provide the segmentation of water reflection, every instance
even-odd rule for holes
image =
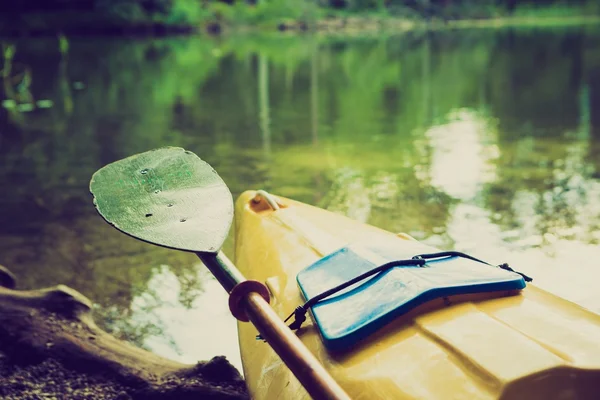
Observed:
[[[241,360],[237,347],[232,345],[237,341],[237,327],[235,318],[229,314],[227,295],[220,285],[201,264],[196,264],[194,282],[202,284],[202,292],[198,294],[198,285],[190,285],[188,290],[182,285],[178,275],[165,264],[156,269],[147,284],[147,290],[132,299],[130,323],[134,326],[156,326],[161,327],[160,331],[150,333],[144,336],[143,345],[160,355],[187,363],[191,363],[212,358],[216,355],[225,355],[232,364],[241,370]]]
[[[469,110],[454,110],[447,117],[449,121],[445,124],[431,127],[425,134],[432,152],[430,172],[432,185],[442,190],[449,195],[463,201],[474,199],[481,190],[483,185],[495,181],[495,160],[498,156],[498,149],[496,142],[495,128],[489,118],[480,117]]]
[[[535,277],[538,283],[600,312],[600,302],[591,285],[600,272],[593,261],[599,257],[600,225],[600,94],[600,31],[589,27],[564,30],[484,30],[405,35],[401,37],[336,39],[304,37],[233,38],[216,41],[199,38],[155,40],[71,40],[68,56],[59,52],[54,38],[4,43],[15,47],[8,79],[3,79],[0,138],[0,262],[17,271],[25,288],[64,283],[75,287],[96,301],[100,324],[122,337],[166,355],[189,361],[222,353],[239,363],[233,322],[227,311],[224,294],[199,266],[195,256],[150,246],[126,237],[104,224],[94,212],[87,186],[93,172],[105,164],[128,155],[164,145],[183,146],[199,154],[217,169],[237,197],[244,189],[261,187],[394,231],[405,231],[431,244],[468,251],[494,261],[507,261]],[[23,95],[18,95],[19,78],[29,76]],[[224,252],[232,256],[233,243],[229,239]],[[34,104],[28,113],[17,105]]]

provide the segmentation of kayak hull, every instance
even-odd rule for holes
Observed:
[[[297,335],[353,399],[461,399],[560,399],[597,399],[600,386],[600,316],[529,284],[521,291],[454,296],[431,301],[396,319],[349,350],[335,353],[327,350],[309,317]],[[241,195],[236,204],[235,264],[246,277],[266,283],[272,295],[271,304],[280,317],[285,318],[304,301],[296,284],[296,277],[299,272],[316,261],[348,244],[388,243],[392,246],[415,246],[415,240],[404,234],[394,234],[312,206],[278,197],[282,209],[275,211],[264,201],[254,202],[256,192],[248,191]],[[254,399],[301,399],[310,397],[269,346],[256,338],[257,331],[251,324],[238,322],[238,330],[244,373],[250,391]]]

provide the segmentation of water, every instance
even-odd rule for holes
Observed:
[[[247,188],[262,188],[359,219],[392,231],[404,231],[429,244],[466,251],[492,262],[506,262],[534,277],[536,283],[600,313],[600,300],[595,290],[600,248],[600,29],[587,27],[556,30],[467,30],[409,34],[397,37],[318,38],[308,37],[182,38],[158,40],[70,39],[69,55],[61,55],[54,38],[12,42],[16,50],[8,79],[4,79],[0,126],[0,262],[17,273],[22,289],[65,283],[96,301],[96,318],[106,330],[165,356],[189,362],[224,354],[240,367],[234,319],[227,312],[226,296],[193,255],[145,245],[112,229],[95,213],[87,185],[93,172],[110,161],[164,145],[182,146],[200,155],[218,171],[236,196]],[[232,256],[233,242],[228,239],[224,251]]]

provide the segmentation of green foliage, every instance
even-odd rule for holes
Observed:
[[[435,10],[437,15],[447,18],[456,19],[481,19],[499,17],[507,14],[507,10],[505,6],[500,5],[494,0],[481,0],[476,2],[453,2],[443,8],[438,6]]]
[[[517,17],[547,18],[565,17],[576,16],[589,15],[589,10],[594,8],[594,3],[590,3],[584,7],[562,4],[558,4],[545,7],[536,7],[535,4],[526,4],[517,6],[513,14]]]
[[[351,10],[359,11],[366,10],[375,10],[379,9],[380,10],[385,8],[385,0],[347,0],[347,8]]]
[[[587,2],[583,8],[585,15],[600,15],[600,2]]]
[[[123,22],[136,23],[144,21],[147,17],[145,14],[138,1],[134,0],[98,0],[96,7],[99,13],[105,15],[110,20],[117,22]]]
[[[62,34],[59,34],[57,38],[58,38],[59,46],[59,52],[64,55],[64,54],[68,54],[69,44],[67,37]]]
[[[172,8],[165,18],[165,23],[177,25],[199,23],[206,16],[206,12],[202,9],[198,0],[178,0],[173,3]]]
[[[102,21],[106,24],[122,25],[127,24],[131,25],[142,24],[161,23],[167,25],[184,25],[197,24],[201,22],[205,16],[199,0],[95,0],[95,11],[96,21]]]
[[[208,8],[212,13],[215,19],[219,21],[236,25],[258,25],[287,20],[296,20],[304,18],[317,7],[309,2],[290,0],[272,0],[268,1],[261,1],[254,5],[248,4],[243,1],[237,1],[231,5],[220,2],[213,2],[209,4]]]
[[[14,44],[6,43],[2,43],[3,56],[5,63],[11,61],[16,51],[16,48]]]

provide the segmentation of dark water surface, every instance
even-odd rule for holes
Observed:
[[[183,146],[213,164],[236,196],[247,188],[261,188],[335,211],[392,231],[404,231],[429,244],[466,251],[495,262],[505,261],[534,276],[536,283],[600,313],[600,300],[595,287],[600,274],[600,29],[587,27],[556,30],[470,30],[389,37],[331,39],[304,37],[204,39],[186,38],[158,40],[70,39],[68,55],[61,55],[56,38],[12,42],[15,52],[1,92],[0,120],[0,262],[19,275],[21,288],[30,288],[65,283],[97,301],[97,318],[104,328],[166,356],[190,362],[224,353],[239,367],[235,323],[226,308],[226,296],[194,256],[143,244],[110,228],[96,215],[87,186],[93,171],[114,160],[163,145]],[[231,255],[234,244],[229,240],[225,250]]]

